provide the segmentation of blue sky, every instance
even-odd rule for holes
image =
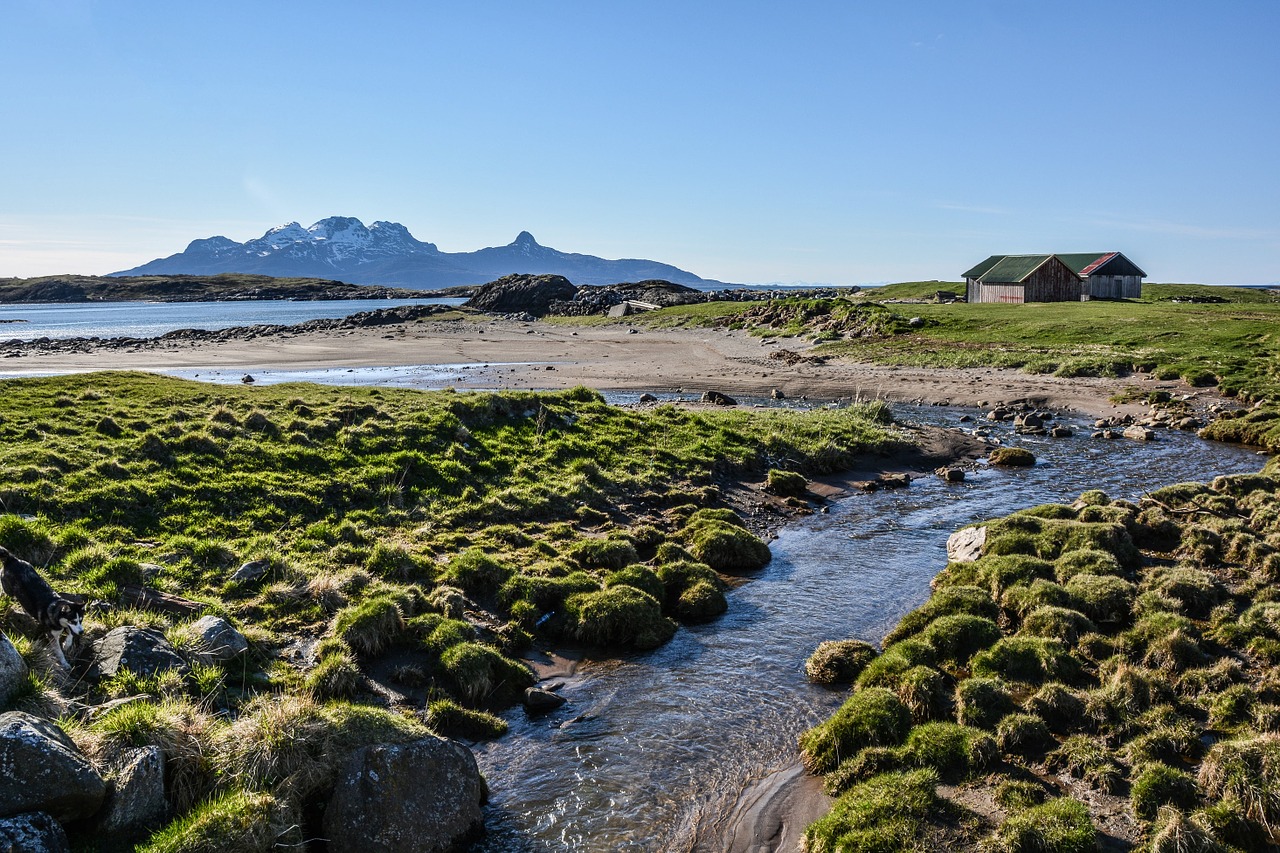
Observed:
[[[179,251],[192,239],[219,234],[245,241],[280,223],[341,215],[395,221],[448,252],[505,244],[526,228],[546,246],[609,257],[648,257],[720,280],[847,283],[952,278],[990,253],[1121,250],[1158,281],[1280,282],[1280,1],[1227,2],[797,2],[536,2],[502,3],[6,0],[0,8],[0,160],[0,276],[109,272]]]

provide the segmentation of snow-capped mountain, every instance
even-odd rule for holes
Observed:
[[[467,284],[481,284],[511,273],[551,273],[563,275],[576,284],[609,284],[660,279],[691,286],[714,287],[722,284],[660,262],[638,259],[608,260],[589,255],[566,253],[539,244],[529,232],[523,230],[511,244],[460,253],[441,252],[436,245],[418,240],[400,223],[377,221],[366,227],[358,218],[331,216],[305,228],[295,221],[270,229],[261,237],[240,243],[222,236],[193,240],[185,251],[113,275],[252,273],[283,277],[323,277],[354,283],[429,289]]]

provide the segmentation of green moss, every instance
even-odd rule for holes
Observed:
[[[641,649],[655,648],[669,640],[675,634],[676,624],[663,616],[659,602],[646,593],[627,585],[619,585],[594,592],[580,593],[569,597],[565,602],[566,632],[576,640],[592,645],[609,646],[629,646]]]
[[[989,649],[974,656],[970,668],[974,676],[1038,684],[1047,680],[1073,682],[1079,675],[1079,663],[1070,655],[1068,646],[1059,640],[1042,637],[1015,636],[1002,638]]]
[[[892,746],[901,743],[910,727],[910,716],[907,709],[895,694],[882,688],[867,688],[855,692],[831,718],[801,734],[800,747],[806,768],[815,773],[825,773],[835,769],[845,757],[850,757],[867,746]]]
[[[945,779],[959,780],[982,772],[996,760],[998,753],[996,742],[988,733],[972,727],[944,721],[923,723],[912,728],[901,750],[902,757],[910,766],[931,768]]]
[[[1097,631],[1094,623],[1077,610],[1059,606],[1042,606],[1030,613],[1024,620],[1020,633],[1035,637],[1048,638],[1058,638],[1069,644],[1074,644],[1081,636]]]
[[[816,650],[810,655],[805,664],[806,674],[811,681],[822,684],[851,683],[879,653],[871,644],[857,640],[839,640],[820,643]]]
[[[1042,754],[1054,741],[1053,736],[1044,721],[1034,714],[1022,713],[1013,713],[1001,718],[996,727],[996,740],[1001,752],[1028,755]]]
[[[918,636],[935,650],[938,662],[950,662],[962,667],[973,654],[994,644],[1002,636],[999,627],[990,619],[965,613],[939,617],[933,621]]]
[[[728,608],[727,600],[718,583],[713,583],[707,580],[699,580],[682,591],[675,605],[675,615],[683,623],[697,623],[709,621],[724,613]]]
[[[1056,750],[1046,758],[1046,767],[1055,772],[1061,771],[1084,781],[1091,786],[1106,793],[1117,793],[1123,786],[1124,774],[1112,751],[1096,738],[1090,735],[1076,734],[1066,738]]]
[[[635,564],[611,573],[604,578],[603,586],[607,588],[621,584],[630,586],[643,592],[660,602],[665,599],[665,586],[655,571],[643,565]]]
[[[1031,467],[1036,463],[1036,457],[1032,452],[1023,448],[1015,447],[998,447],[991,452],[988,458],[989,463],[996,466],[1017,467]]]
[[[334,619],[331,631],[332,635],[341,639],[352,649],[363,654],[377,654],[392,644],[401,635],[405,624],[399,605],[392,597],[383,595],[369,598],[359,604],[350,606],[338,612]]]
[[[694,513],[678,535],[685,541],[693,557],[717,571],[730,573],[754,571],[768,564],[771,558],[768,546],[744,528],[739,520],[729,520],[721,516],[713,515],[711,510],[700,510]]]
[[[1197,788],[1194,780],[1186,773],[1162,763],[1154,763],[1145,766],[1137,774],[1132,784],[1131,801],[1135,813],[1139,818],[1148,821],[1154,820],[1160,807],[1164,805],[1172,805],[1181,809],[1188,809],[1194,806],[1197,800]]]
[[[1261,736],[1221,742],[1212,747],[1202,763],[1198,773],[1198,783],[1207,801],[1231,800],[1237,803],[1246,820],[1268,827],[1273,827],[1280,823],[1280,735],[1266,734]]]
[[[938,670],[924,665],[917,665],[902,672],[892,683],[891,687],[911,713],[913,721],[922,722],[949,716],[951,699],[950,679]]]
[[[976,586],[956,585],[939,588],[925,604],[906,614],[884,640],[886,646],[913,635],[925,628],[928,624],[941,616],[967,614],[994,620],[999,617],[999,611],[987,590]]]
[[[1059,683],[1049,683],[1042,687],[1027,700],[1025,707],[1028,713],[1032,713],[1044,720],[1051,730],[1057,733],[1063,733],[1079,726],[1082,722],[1085,710],[1085,704],[1077,695]]]
[[[1075,603],[1074,599],[1061,584],[1036,577],[1030,584],[1019,584],[1011,586],[1005,590],[1001,598],[1001,603],[1004,608],[1020,618],[1025,618],[1027,614],[1041,607],[1072,608]]]
[[[1042,785],[1031,782],[1016,780],[1005,780],[998,784],[993,793],[993,799],[996,805],[1008,812],[1014,813],[1044,803],[1047,797],[1046,789]]]
[[[959,683],[956,690],[956,707],[957,719],[962,724],[990,730],[994,729],[999,720],[1016,709],[1013,699],[1003,683],[996,679],[988,678],[969,678]]]
[[[1097,834],[1091,822],[1088,810],[1083,804],[1067,798],[1055,798],[1041,805],[1031,807],[1008,817],[996,833],[996,843],[1001,853],[1092,853],[1096,850]]]
[[[916,849],[924,834],[929,820],[943,810],[936,793],[937,776],[929,769],[879,775],[850,788],[841,795],[828,815],[812,824],[805,831],[804,842],[807,853],[875,853]]]
[[[441,735],[475,741],[495,739],[507,733],[508,725],[504,720],[486,712],[465,708],[451,700],[441,699],[430,703],[426,715],[427,724]]]
[[[1096,623],[1113,623],[1126,621],[1131,611],[1131,607],[1136,593],[1135,585],[1118,577],[1081,574],[1073,577],[1066,584],[1067,591],[1079,602],[1081,611]]]
[[[766,488],[772,493],[782,496],[802,496],[807,490],[807,480],[801,475],[793,472],[775,469],[770,469],[766,478]]]
[[[878,686],[891,687],[896,685],[903,674],[912,668],[919,665],[932,666],[937,660],[936,652],[931,645],[919,638],[913,638],[899,641],[885,648],[881,655],[870,662],[858,678],[857,684],[863,687]]]
[[[630,540],[623,538],[605,538],[603,539],[583,539],[573,545],[568,551],[568,556],[584,568],[597,568],[618,571],[631,564],[638,562],[639,558],[634,545]]]
[[[503,707],[515,701],[534,681],[534,677],[527,667],[508,658],[488,646],[475,642],[461,642],[447,648],[440,656],[441,673],[449,680],[457,695],[473,706]]]
[[[1107,575],[1119,575],[1123,572],[1117,557],[1108,551],[1094,548],[1081,548],[1063,553],[1054,563],[1055,573],[1060,583],[1065,583],[1078,574]]]
[[[513,574],[512,568],[502,563],[481,549],[473,548],[458,554],[450,560],[445,570],[437,580],[441,583],[457,587],[469,594],[479,596],[493,595]]]
[[[234,790],[212,798],[154,835],[137,849],[139,853],[264,853],[273,849],[288,824],[283,824],[281,819],[287,811],[272,793],[257,791]]]

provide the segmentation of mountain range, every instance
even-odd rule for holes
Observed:
[[[358,218],[330,216],[304,229],[297,221],[268,230],[262,237],[241,243],[222,236],[193,240],[183,252],[109,275],[124,276],[176,274],[207,275],[222,273],[243,273],[285,277],[322,277],[351,283],[422,289],[429,289],[485,283],[510,273],[559,274],[578,285],[601,285],[659,279],[698,288],[721,288],[725,283],[706,279],[671,265],[644,259],[609,260],[590,255],[563,252],[539,244],[529,232],[523,230],[511,244],[468,252],[441,252],[435,244],[418,240],[400,223],[377,221],[366,227]]]

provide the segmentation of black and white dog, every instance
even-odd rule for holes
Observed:
[[[0,547],[0,586],[7,595],[17,600],[23,609],[38,621],[41,627],[48,632],[56,657],[63,668],[70,668],[63,650],[70,651],[77,638],[83,633],[84,602],[58,595],[38,573],[32,565],[10,553],[7,549]]]

